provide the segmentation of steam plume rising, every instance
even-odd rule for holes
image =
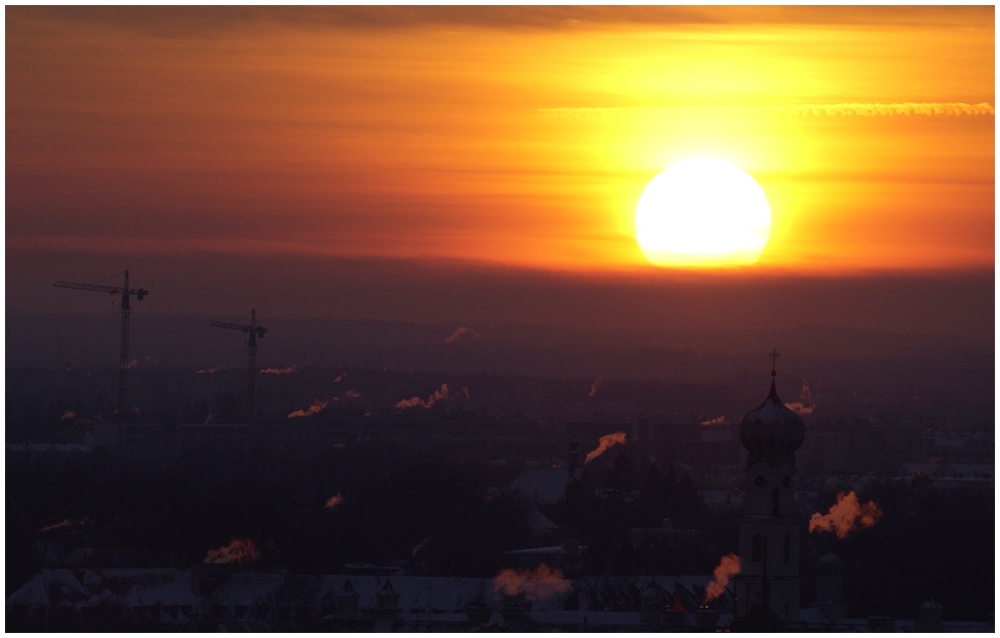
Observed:
[[[502,591],[504,595],[513,596],[523,592],[531,600],[543,600],[555,594],[569,592],[572,588],[571,583],[564,578],[560,570],[549,568],[546,564],[542,564],[533,572],[525,570],[504,569],[498,573],[493,582],[494,591]]]
[[[408,408],[420,405],[426,408],[430,408],[437,400],[448,399],[449,395],[447,384],[442,384],[441,388],[437,390],[429,396],[427,400],[421,400],[419,397],[415,396],[410,399],[401,400],[393,407],[400,408]]]
[[[700,425],[708,425],[725,423],[725,415],[722,415],[716,418],[700,422]]]
[[[331,509],[335,508],[343,503],[343,498],[340,492],[330,498],[326,503],[324,507],[327,509]]]
[[[214,367],[206,369],[199,369],[194,372],[197,374],[212,374],[227,369],[224,367],[220,366],[218,367]]]
[[[253,562],[259,559],[260,555],[256,549],[252,540],[248,539],[241,539],[233,538],[228,545],[213,550],[209,550],[203,562],[207,564],[222,564],[245,563]]]
[[[306,417],[314,415],[325,409],[329,402],[329,400],[324,400],[316,399],[308,409],[304,410],[298,410],[291,412],[288,416],[288,418],[302,417]]]
[[[803,386],[800,395],[800,402],[786,403],[785,406],[799,415],[811,414],[816,406],[812,399],[808,379],[803,379]]]
[[[415,557],[417,554],[428,546],[432,540],[430,536],[428,536],[420,543],[412,548],[411,555]]]
[[[719,597],[725,590],[731,576],[739,573],[739,557],[731,553],[722,557],[719,564],[713,571],[714,579],[706,588],[704,601],[706,604]]]
[[[587,397],[593,397],[595,394],[599,385],[603,379],[599,375],[596,380],[592,384],[589,392]]]
[[[470,334],[474,339],[478,339],[482,336],[470,327],[464,326],[460,326],[448,337],[446,339],[444,343],[449,344],[455,341],[459,337],[464,334]]]
[[[611,447],[617,444],[626,444],[626,434],[622,432],[601,436],[599,442],[599,446],[587,454],[584,463],[587,464],[602,454]]]
[[[883,513],[873,501],[864,504],[860,504],[854,490],[846,495],[842,492],[837,495],[837,502],[832,506],[827,514],[816,513],[809,519],[809,532],[822,531],[834,531],[838,538],[845,538],[848,534],[874,525]]]
[[[278,375],[289,374],[293,374],[298,372],[297,368],[297,364],[293,364],[293,365],[286,368],[269,368],[260,370],[260,374],[271,374]]]
[[[65,519],[59,522],[42,527],[44,528],[39,529],[37,533],[42,533],[48,531],[69,527],[84,526],[93,525],[93,521],[86,515],[78,520]]]

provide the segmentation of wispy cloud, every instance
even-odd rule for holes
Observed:
[[[782,117],[838,117],[858,116],[862,117],[891,116],[991,116],[996,114],[994,106],[988,103],[973,104],[961,102],[907,102],[903,103],[840,103],[818,104],[679,106],[645,107],[572,107],[538,108],[539,112],[546,116],[596,118],[625,115],[704,116],[736,117],[741,116]]]
[[[962,23],[975,19],[983,20],[988,7],[878,6],[811,7],[807,6],[748,7],[732,6],[453,6],[409,6],[257,7],[253,6],[87,7],[10,7],[15,18],[25,14],[84,25],[104,26],[161,37],[190,38],[220,32],[258,31],[280,27],[303,29],[395,30],[446,26],[512,30],[584,30],[618,28],[641,28],[688,25],[841,24],[921,24]]]

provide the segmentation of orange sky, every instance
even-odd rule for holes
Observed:
[[[72,9],[6,8],[6,245],[20,251],[137,251],[170,255],[199,252],[463,259],[548,269],[649,270],[633,237],[634,207],[647,181],[676,160],[699,155],[730,160],[758,179],[772,205],[772,241],[754,269],[819,274],[890,270],[994,268],[994,8],[554,8]]]

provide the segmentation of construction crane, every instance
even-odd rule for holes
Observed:
[[[94,291],[121,295],[121,333],[119,375],[118,403],[119,421],[118,444],[121,445],[124,435],[124,426],[127,418],[128,400],[129,341],[130,297],[134,295],[139,302],[150,292],[142,288],[129,288],[129,271],[124,270],[124,287],[57,281],[52,286],[81,290]]]
[[[257,337],[263,338],[268,329],[257,325],[256,320],[255,309],[251,309],[250,325],[226,322],[213,321],[210,325],[214,327],[237,330],[249,333],[248,348],[247,391],[247,413],[246,420],[248,425],[253,425],[255,413],[255,383],[257,374],[256,365]]]

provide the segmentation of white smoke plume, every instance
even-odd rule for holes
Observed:
[[[524,592],[528,599],[537,601],[546,599],[557,593],[565,593],[573,590],[570,582],[564,578],[560,570],[550,568],[543,563],[533,571],[526,570],[504,569],[498,573],[493,582],[494,591],[502,591],[504,595],[513,596]]]
[[[324,400],[316,399],[308,409],[304,410],[297,410],[288,414],[288,418],[305,417],[311,416],[317,414],[326,408],[330,401],[330,399]],[[337,401],[336,396],[332,401]]]
[[[271,374],[276,375],[293,374],[298,372],[296,363],[286,368],[271,368],[263,369],[258,372],[261,374]]]
[[[605,435],[600,438],[598,447],[587,454],[584,461],[585,465],[589,463],[602,454],[611,447],[617,444],[626,444],[626,434],[622,432],[612,434]]]
[[[730,553],[720,559],[720,563],[713,571],[714,580],[708,584],[705,590],[705,596],[704,601],[706,604],[719,597],[724,591],[729,582],[729,578],[734,575],[739,573],[739,557],[735,554]]]
[[[815,408],[810,389],[808,379],[803,379],[803,386],[800,395],[800,399],[798,402],[786,403],[784,405],[797,414],[802,415],[811,414]]]
[[[599,385],[603,380],[601,376],[598,376],[595,381],[591,385],[591,387],[587,397],[592,397],[595,395]]]
[[[42,533],[48,531],[70,527],[93,526],[93,521],[86,515],[81,518],[82,519],[74,520],[68,518],[56,523],[45,526],[39,529],[37,533]]]
[[[233,538],[228,545],[213,550],[209,550],[203,562],[207,564],[222,564],[245,563],[253,562],[259,559],[260,555],[256,549],[254,543],[251,539],[241,539]]]
[[[420,405],[426,408],[430,408],[434,403],[440,400],[447,400],[449,396],[449,392],[447,384],[442,384],[441,388],[437,390],[429,396],[427,400],[423,400],[416,396],[409,399],[405,399],[398,402],[394,407],[402,409],[413,407]]]
[[[432,537],[428,536],[420,543],[412,548],[411,554],[414,558],[418,553],[424,549],[429,545]]]
[[[449,336],[446,339],[444,343],[449,344],[453,342],[464,334],[470,334],[473,339],[479,339],[481,335],[473,330],[470,326],[460,326]]]
[[[824,531],[832,531],[836,533],[837,537],[842,539],[852,532],[872,526],[883,516],[883,512],[873,501],[863,504],[859,503],[856,493],[852,491],[846,495],[842,492],[837,495],[837,501],[829,510],[827,514],[816,513],[809,519],[809,532]]]

